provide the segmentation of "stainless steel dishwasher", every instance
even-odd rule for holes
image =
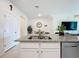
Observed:
[[[62,58],[79,58],[79,42],[63,42],[62,45]]]

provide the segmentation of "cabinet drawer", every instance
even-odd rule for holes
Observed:
[[[20,48],[39,48],[39,43],[20,43]]]
[[[19,56],[21,58],[37,58],[39,56],[39,52],[38,54],[39,50],[37,49],[20,49]]]
[[[60,49],[45,49],[40,52],[42,52],[41,55],[42,58],[60,58]]]
[[[39,56],[39,52],[38,54],[39,50],[37,49],[20,49],[19,56],[21,58],[37,58]]]
[[[55,43],[57,42],[53,43],[41,43],[41,48],[60,48],[60,43]]]

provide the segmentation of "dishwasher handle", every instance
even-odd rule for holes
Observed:
[[[79,47],[79,46],[75,45],[71,45],[73,46],[63,46],[66,47]]]
[[[77,46],[70,46],[73,47],[79,47]]]

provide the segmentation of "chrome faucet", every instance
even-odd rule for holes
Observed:
[[[38,35],[39,33],[38,38],[39,39],[43,38],[42,33],[43,33],[39,28]]]

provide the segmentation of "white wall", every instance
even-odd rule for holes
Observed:
[[[79,0],[38,0],[40,1],[36,0],[11,0],[14,4],[20,8],[20,10],[22,10],[25,14],[26,12],[26,14],[29,18],[30,19],[33,17],[35,17],[39,14],[37,13],[41,13],[43,16],[48,15],[52,16],[53,20],[52,22],[53,24],[53,31],[55,32],[59,23],[63,20],[66,19],[73,18],[75,14],[76,15],[79,14],[79,2],[78,4]],[[40,6],[39,7],[39,9],[35,8],[36,5]],[[29,19],[28,21],[30,21]]]
[[[52,22],[54,26],[53,27],[54,33],[56,30],[58,25],[61,21],[62,20],[71,18],[75,17],[73,16],[78,14],[79,16],[79,0],[13,0],[15,5],[19,7],[24,13],[26,13],[27,16],[28,14],[29,19],[33,18],[31,17],[35,17],[39,14],[37,13],[41,13],[44,17],[44,15],[49,15],[53,17],[53,21]],[[40,7],[38,9],[34,7],[38,5]],[[30,21],[30,20],[29,20],[29,21]]]
[[[18,38],[20,35],[20,16],[23,16],[25,19],[26,25],[24,26],[27,26],[27,18],[28,20],[27,16],[24,15],[26,14],[24,14],[14,5],[7,0],[0,0],[0,26],[2,22],[4,24],[6,23],[4,23],[6,20],[7,15],[10,15],[16,18],[13,18],[17,20],[15,21],[18,21],[18,27],[19,25],[18,30],[18,34],[19,32]],[[9,5],[12,4],[13,6],[13,10],[11,12],[10,9]],[[26,33],[27,35],[27,30]],[[3,21],[2,19],[3,17]],[[1,30],[0,32],[1,34]],[[9,17],[8,18],[9,20]],[[11,17],[10,16],[10,18],[11,18]],[[4,19],[5,19],[5,20],[4,21]],[[2,26],[3,26],[3,25],[2,24]]]
[[[14,4],[20,8],[21,11],[22,9],[22,12],[26,13],[26,16],[27,14],[30,20],[32,17],[36,17],[38,13],[41,13],[43,15],[51,15],[53,19],[52,24],[53,22],[53,31],[55,32],[57,29],[58,23],[59,25],[61,21],[67,19],[65,20],[69,20],[69,18],[70,18],[74,19],[74,15],[75,15],[79,14],[79,5],[78,7],[79,3],[78,4],[79,0],[60,0],[62,1],[56,0],[44,0],[36,1],[37,2],[39,3],[35,4],[35,1],[32,0],[23,0],[17,1],[19,0],[14,0]],[[40,6],[39,10],[38,10],[33,6],[38,5]],[[5,8],[8,9],[8,7]],[[15,13],[17,13],[16,11]],[[28,21],[30,21],[29,19]],[[2,9],[1,8],[1,10],[2,10]],[[19,13],[19,12],[18,11],[18,13]]]
[[[26,15],[21,12],[18,8],[7,0],[0,0],[0,44],[1,42],[0,47],[0,55],[2,55],[3,51],[5,51],[12,47],[16,44],[15,41],[16,40],[20,38],[21,38],[21,35],[20,32],[21,34],[20,29],[21,27],[20,26],[21,22],[20,21],[21,17],[24,17],[25,25],[23,26],[27,27],[27,21],[28,19]],[[9,6],[10,4],[13,5],[13,10],[11,11]],[[27,30],[26,29],[28,28],[23,29],[26,30],[24,34],[25,35],[27,35]]]
[[[36,27],[36,24],[37,22],[41,22],[43,24],[42,28],[40,28],[42,31],[48,31],[49,32],[52,33],[52,34],[55,33],[57,30],[58,25],[60,25],[62,21],[77,21],[78,22],[78,24],[77,24],[77,30],[74,30],[74,31],[64,31],[70,33],[78,34],[79,33],[79,19],[74,17],[75,16],[75,14],[73,15],[73,14],[69,15],[68,14],[67,15],[60,15],[59,17],[58,15],[54,15],[50,17],[50,16],[42,16],[42,17],[38,17],[28,20],[28,25],[32,25],[34,31],[38,31],[39,28]],[[49,25],[47,27],[44,27],[45,24]],[[57,16],[58,16],[58,17]]]
[[[77,26],[77,30],[71,31],[66,31],[64,32],[75,33],[79,33],[79,19],[74,16],[78,14],[76,13],[70,13],[72,14],[64,13],[66,14],[61,13],[60,15],[58,14],[52,16],[53,18],[53,23],[54,27],[52,28],[54,28],[54,32],[58,31],[57,30],[57,26],[61,24],[62,21],[77,21],[78,22]]]
[[[70,15],[61,15],[58,17],[57,18],[58,15],[54,15],[50,17],[51,16],[46,16],[45,18],[45,16],[33,18],[33,19],[28,20],[29,25],[32,25],[34,31],[38,31],[39,28],[37,28],[36,25],[37,22],[41,22],[43,24],[42,28],[40,28],[42,31],[47,31],[53,34],[54,33],[58,30],[57,29],[58,25],[60,25],[62,21],[77,21],[78,22],[77,26],[77,30],[71,31],[64,31],[67,32],[77,34],[79,33],[79,19],[74,17],[76,15],[74,14],[75,15],[72,14]],[[49,25],[46,27],[44,27],[45,24]]]
[[[39,29],[42,31],[46,32],[53,33],[53,27],[52,23],[53,19],[51,16],[39,16],[30,20],[29,21],[29,25],[31,25],[33,29],[33,33],[35,31],[39,31]],[[42,27],[41,28],[37,28],[36,24],[38,23],[36,22],[41,22],[42,23]],[[44,26],[47,25],[47,27]]]

